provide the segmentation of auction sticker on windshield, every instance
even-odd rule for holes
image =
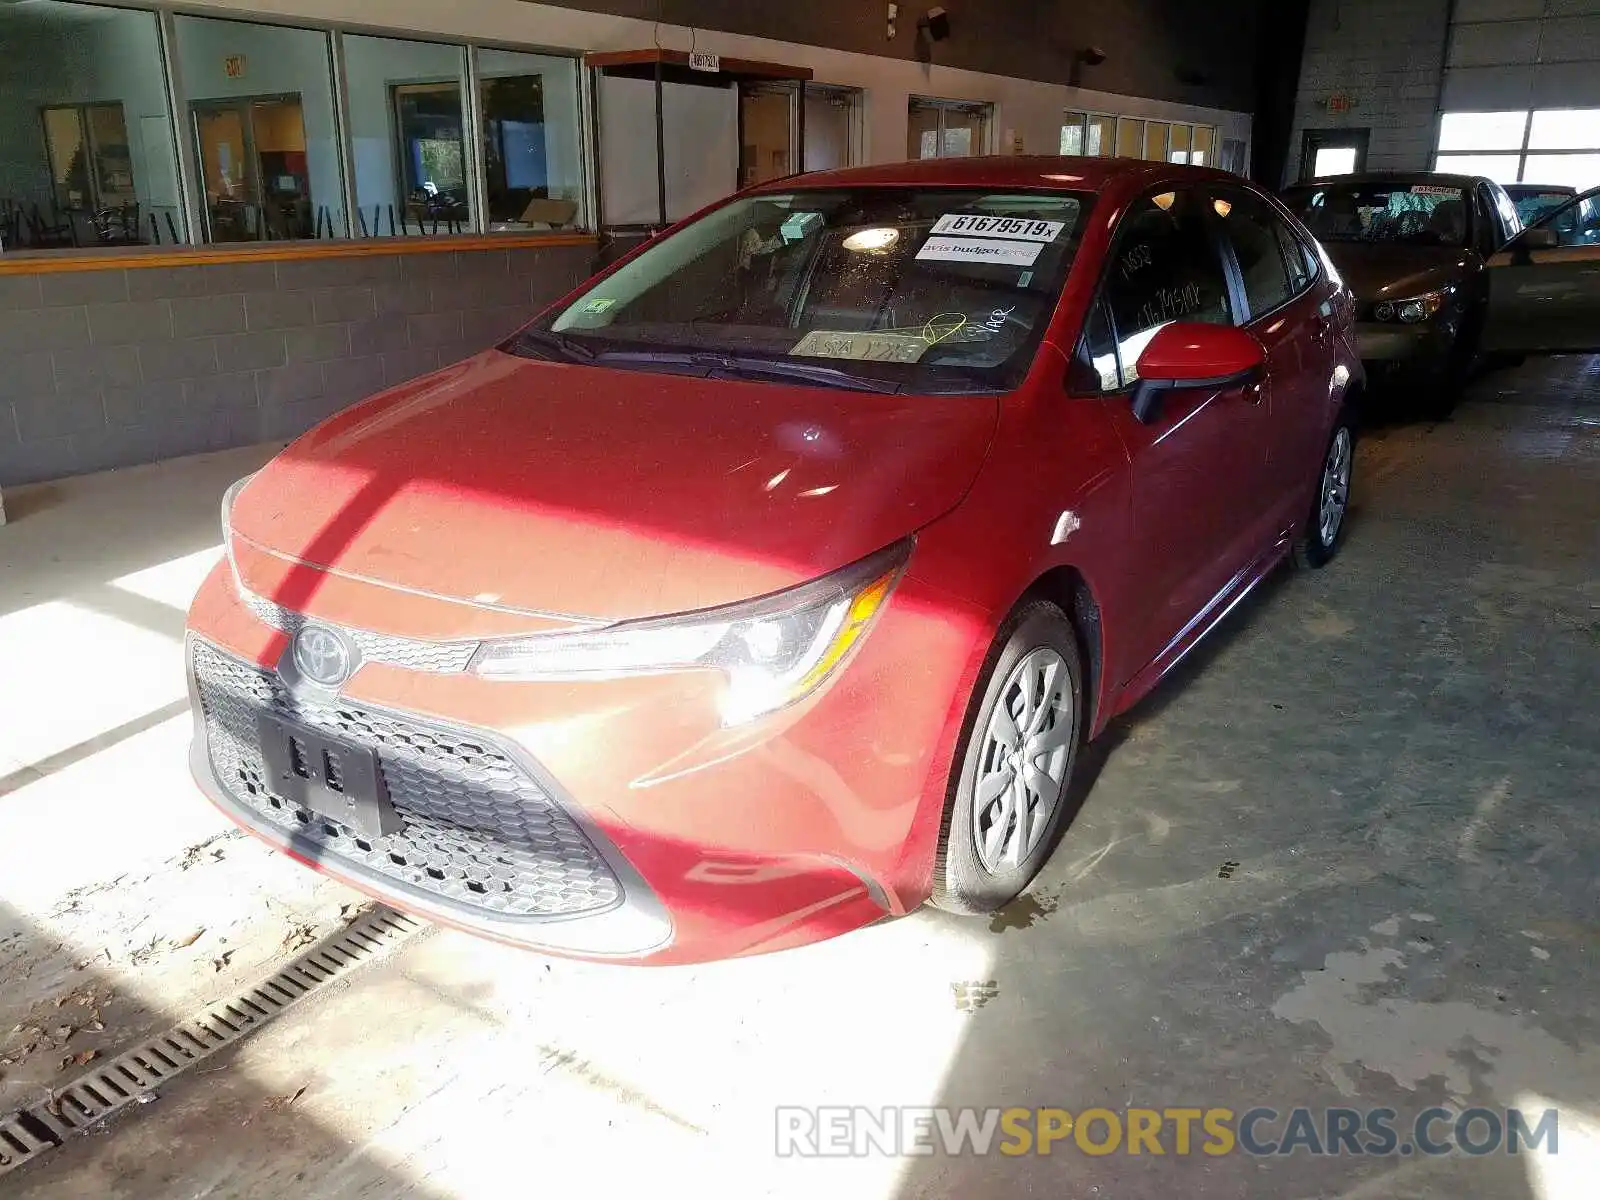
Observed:
[[[817,330],[806,334],[788,353],[797,357],[816,357],[863,361],[916,363],[932,344],[921,336],[885,331],[837,331]]]
[[[930,230],[931,235],[950,234],[1024,240],[1045,243],[1053,242],[1066,227],[1065,223],[1054,221],[964,214],[948,214],[940,217]]]
[[[1455,187],[1428,185],[1415,185],[1410,188],[1411,194],[1450,197],[1459,197],[1462,189]]]
[[[1042,242],[984,239],[964,237],[930,237],[915,256],[922,261],[940,261],[995,264],[1026,267],[1034,264],[1045,247]]]

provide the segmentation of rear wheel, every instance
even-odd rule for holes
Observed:
[[[1295,562],[1303,568],[1316,569],[1326,565],[1336,554],[1341,544],[1352,483],[1355,435],[1348,406],[1336,422],[1327,447],[1310,509],[1294,548]]]
[[[978,693],[959,767],[947,804],[935,865],[932,903],[949,912],[977,915],[992,913],[1010,902],[1028,886],[1048,858],[1065,815],[1065,798],[1077,757],[1083,710],[1081,662],[1074,627],[1059,607],[1046,601],[1033,601],[1020,608],[1008,622],[991,653]]]

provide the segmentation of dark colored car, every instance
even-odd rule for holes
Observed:
[[[1531,226],[1549,213],[1568,204],[1577,194],[1577,189],[1571,186],[1522,183],[1505,185],[1505,190],[1512,201],[1524,226]]]
[[[570,955],[667,963],[772,950],[829,936],[932,902],[959,913],[990,913],[1028,886],[1071,814],[1067,796],[1081,745],[1150,691],[1279,562],[1324,565],[1338,548],[1352,479],[1351,399],[1363,381],[1351,334],[1355,302],[1309,236],[1276,200],[1217,170],[1120,160],[1010,157],[878,166],[784,179],[741,194],[670,230],[553,307],[503,346],[362,402],[301,437],[224,500],[225,559],[201,587],[188,620],[196,780],[222,811],[273,846],[402,908],[488,936]]]
[[[1407,399],[1409,406],[1436,417],[1449,413],[1479,355],[1489,289],[1484,266],[1523,226],[1504,187],[1487,178],[1423,173],[1370,173],[1317,181],[1286,190],[1284,200],[1321,243],[1358,300],[1357,336],[1360,353],[1373,385]]]

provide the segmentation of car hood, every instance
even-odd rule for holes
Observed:
[[[349,409],[292,444],[244,487],[231,510],[231,536],[278,560],[293,560],[348,578],[509,612],[612,620],[693,610],[777,591],[834,570],[906,536],[955,507],[977,475],[998,422],[999,399],[989,395],[896,395],[612,370],[523,359],[493,351]]]
[[[1474,271],[1478,261],[1475,252],[1460,248],[1411,246],[1390,244],[1324,242],[1326,250],[1344,280],[1361,301],[1372,304],[1387,300],[1405,299],[1463,281]]]

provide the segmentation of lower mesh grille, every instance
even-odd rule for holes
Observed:
[[[308,857],[350,864],[395,883],[508,917],[571,916],[597,913],[617,906],[623,898],[618,881],[580,828],[530,775],[498,749],[472,736],[351,706],[292,694],[275,675],[255,669],[195,640],[190,652],[213,768],[230,795],[268,826],[295,838],[297,850]],[[257,733],[257,715],[263,712],[301,723],[334,739],[375,750],[390,799],[405,825],[400,832],[373,839],[272,792]]]

